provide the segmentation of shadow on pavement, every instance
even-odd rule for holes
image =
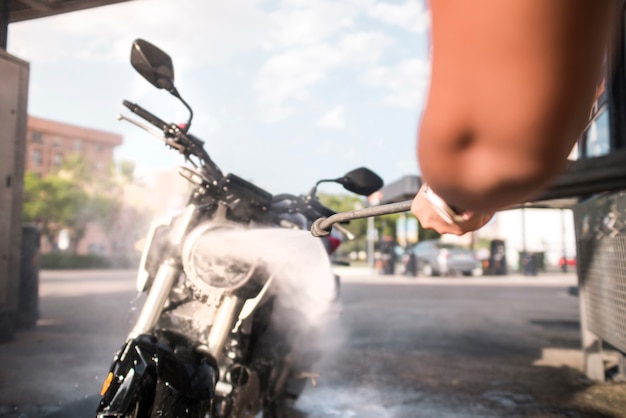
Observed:
[[[51,414],[42,416],[42,418],[86,418],[95,417],[98,404],[100,400],[100,394],[96,394],[94,395],[71,403],[63,407],[59,410]]]

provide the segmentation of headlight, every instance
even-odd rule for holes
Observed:
[[[250,256],[241,250],[245,245],[245,230],[231,226],[227,224],[206,223],[195,228],[188,236],[183,247],[182,258],[184,271],[194,287],[203,292],[210,292],[216,289],[223,290],[233,290],[240,287],[250,279],[254,271],[256,263]]]

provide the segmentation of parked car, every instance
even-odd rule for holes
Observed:
[[[419,271],[426,276],[450,275],[460,273],[466,276],[471,276],[481,271],[480,263],[472,250],[450,243],[444,243],[439,240],[427,240],[417,243],[411,250],[415,264],[412,269],[415,276]],[[405,257],[408,262],[409,257]]]

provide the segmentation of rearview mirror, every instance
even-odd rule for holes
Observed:
[[[170,92],[174,90],[174,71],[172,61],[169,55],[154,45],[142,39],[136,39],[133,43],[131,51],[131,64],[135,70],[154,86],[160,89],[164,89]]]
[[[376,173],[365,167],[361,167],[351,171],[342,177],[334,180],[336,182],[342,185],[347,190],[359,195],[367,196],[379,190],[383,185],[383,181]]]

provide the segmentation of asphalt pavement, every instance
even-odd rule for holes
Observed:
[[[626,405],[626,385],[596,385],[584,379],[578,329],[578,303],[575,295],[576,279],[574,273],[521,276],[434,278],[377,275],[367,268],[338,268],[343,284],[339,320],[328,332],[328,351],[319,366],[322,373],[318,388],[307,390],[297,405],[296,417],[318,418],[325,417],[495,417],[584,417],[623,418],[618,405]],[[42,271],[40,275],[40,318],[35,328],[17,332],[13,340],[0,346],[0,418],[93,418],[101,384],[115,351],[124,340],[143,301],[135,295],[134,271]]]
[[[0,418],[38,418],[42,417],[69,418],[83,418],[93,416],[98,400],[97,396],[114,353],[124,340],[141,305],[141,300],[135,296],[135,271],[40,271],[39,302],[40,317],[35,328],[17,332],[12,341],[0,345]]]

